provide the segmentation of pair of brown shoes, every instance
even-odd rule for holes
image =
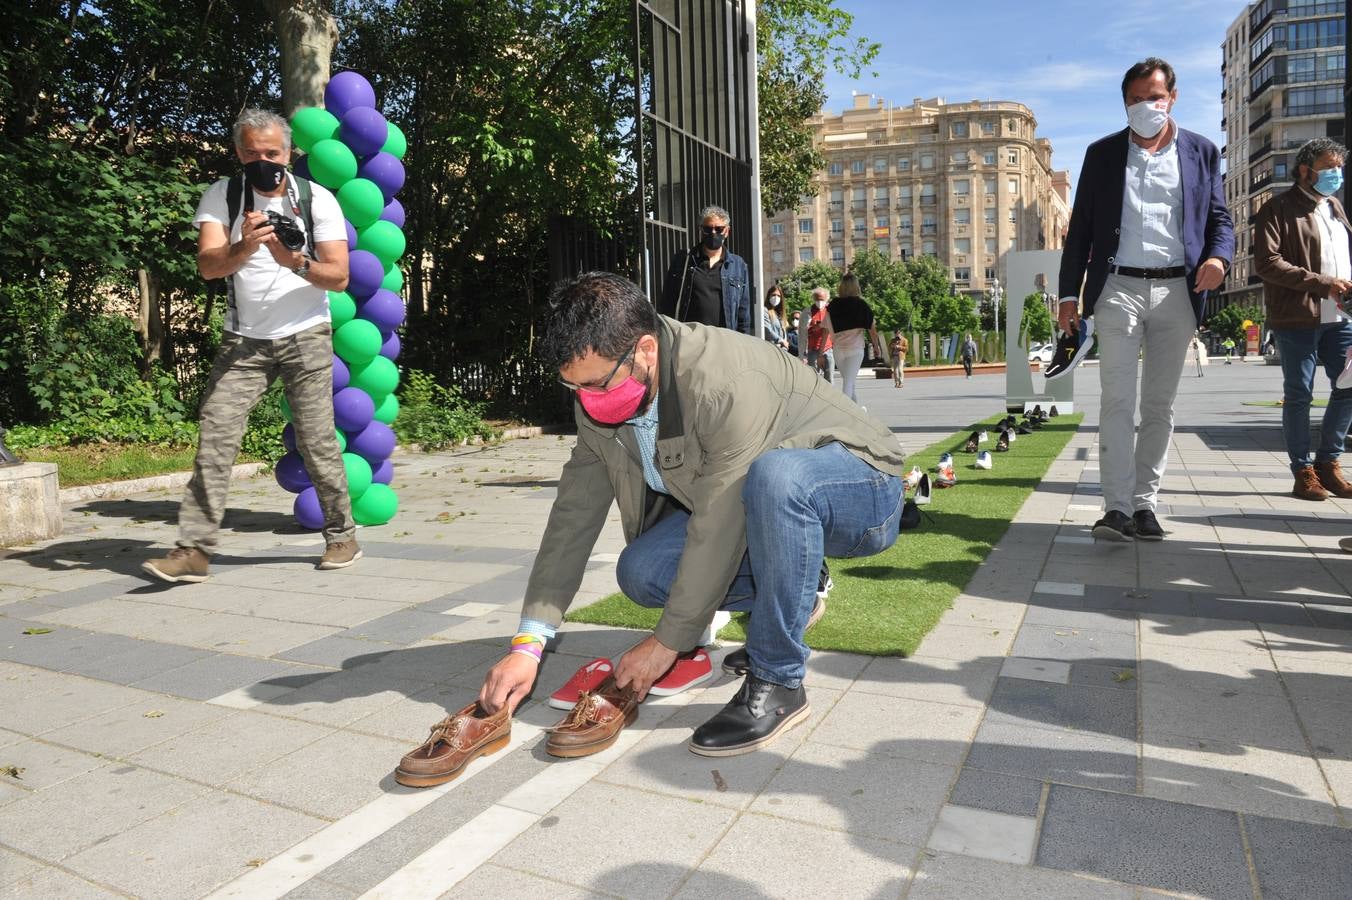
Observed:
[[[1332,495],[1342,498],[1352,498],[1352,486],[1343,477],[1339,463],[1336,459],[1304,467],[1295,473],[1295,481],[1292,493],[1296,498],[1314,501],[1321,501]]]
[[[510,739],[511,718],[505,705],[495,713],[489,714],[476,701],[434,725],[428,738],[423,744],[402,757],[394,776],[398,783],[413,787],[429,787],[456,779],[474,759],[494,753],[506,747]]]

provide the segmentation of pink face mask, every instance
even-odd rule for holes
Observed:
[[[599,423],[609,425],[618,425],[633,417],[638,411],[647,393],[647,387],[631,375],[618,385],[604,392],[580,390],[576,394],[584,410],[591,418]]]

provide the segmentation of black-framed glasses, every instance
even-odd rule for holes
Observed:
[[[701,232],[706,235],[716,234],[726,234],[728,229],[728,225],[716,226],[709,226],[705,225],[701,227]]]
[[[616,364],[604,378],[598,381],[585,384],[575,384],[560,377],[559,382],[565,387],[572,391],[584,391],[596,393],[602,393],[606,391],[609,384],[621,367],[631,360],[637,349],[638,342],[620,358]]]

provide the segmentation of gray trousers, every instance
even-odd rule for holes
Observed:
[[[247,424],[248,415],[272,382],[281,377],[293,416],[297,449],[315,486],[324,517],[323,533],[327,544],[354,539],[355,527],[341,453],[336,439],[332,397],[332,328],[326,323],[277,340],[262,340],[224,333],[200,408],[199,445],[192,476],[180,509],[178,546],[198,548],[209,555],[215,552],[218,532],[224,515],[230,476]]]
[[[1100,468],[1105,510],[1131,513],[1155,508],[1173,429],[1173,407],[1189,344],[1197,326],[1185,279],[1149,280],[1111,274],[1093,308],[1094,330],[1099,346],[1101,394],[1100,427]],[[1135,429],[1139,367],[1140,428]]]

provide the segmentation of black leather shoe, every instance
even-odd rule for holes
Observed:
[[[998,452],[1008,452],[1010,439],[1008,430],[1001,431],[996,443],[995,450]]]
[[[1126,542],[1132,539],[1134,531],[1134,523],[1126,514],[1112,509],[1102,518],[1095,523],[1092,530],[1093,538],[1119,542]]]
[[[1163,541],[1165,534],[1153,511],[1148,509],[1135,512],[1132,521],[1132,533],[1137,539],[1149,541]]]
[[[748,673],[739,691],[719,713],[695,730],[689,742],[689,749],[698,755],[714,757],[739,755],[751,752],[771,742],[780,734],[804,720],[811,710],[803,686],[792,689],[758,679]]]
[[[1026,423],[1018,424],[1016,431],[1016,434],[1023,435],[1031,434],[1034,429]]]
[[[745,647],[740,647],[726,654],[721,664],[724,674],[739,677],[749,673],[749,658]],[[805,632],[813,627],[823,616],[826,608],[825,599],[819,594],[804,629]]]
[[[964,452],[971,453],[977,452],[979,444],[979,440],[978,433],[974,431],[970,436],[964,447]]]
[[[922,518],[920,510],[918,506],[914,500],[908,499],[904,501],[899,521],[899,533],[917,528],[921,525]]]

